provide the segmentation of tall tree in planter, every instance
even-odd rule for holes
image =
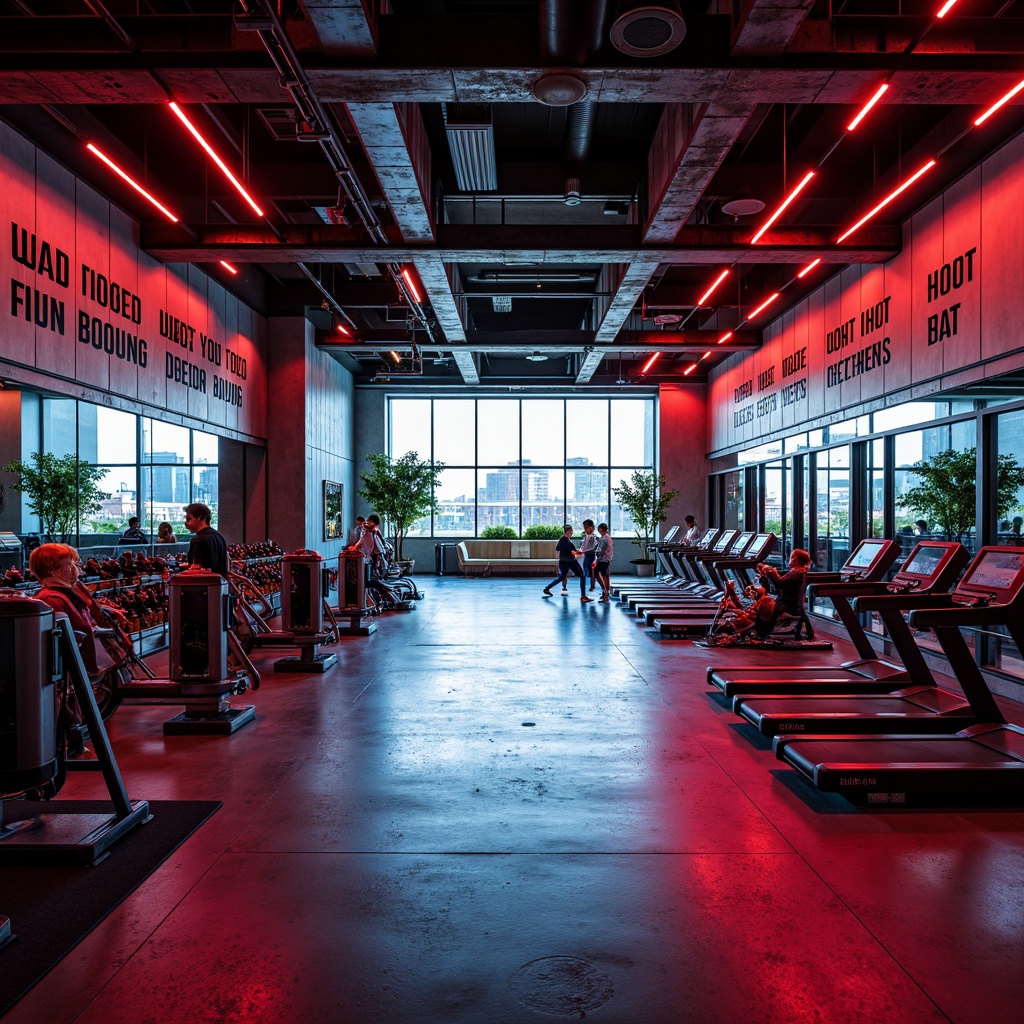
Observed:
[[[976,512],[976,449],[972,447],[961,451],[949,450],[938,453],[915,464],[912,468],[919,482],[902,496],[900,504],[940,527],[950,540],[959,540],[975,526]],[[1002,518],[1017,505],[1017,492],[1024,484],[1024,469],[1011,454],[998,454],[996,508],[997,517]]]
[[[369,503],[384,522],[386,529],[393,532],[396,559],[403,560],[402,544],[409,527],[436,508],[434,492],[439,485],[440,474],[444,467],[443,463],[420,459],[417,452],[408,452],[399,458],[394,458],[382,453],[369,454],[367,460],[373,468],[371,472],[359,474],[364,486],[357,494]]]
[[[641,557],[632,561],[636,563],[650,563],[649,546],[660,522],[666,521],[668,504],[681,493],[674,489],[666,489],[666,479],[655,471],[635,470],[630,480],[613,489],[613,495],[633,521],[636,538],[632,543],[639,545]]]
[[[65,544],[76,532],[79,520],[101,509],[100,500],[103,496],[98,483],[106,471],[72,454],[61,456],[38,452],[31,455],[29,461],[15,461],[3,466],[4,471],[19,474],[20,479],[11,485],[14,490],[25,493],[28,497],[28,508],[42,520],[45,533]]]

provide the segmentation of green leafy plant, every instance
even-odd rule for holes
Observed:
[[[961,451],[950,450],[938,453],[915,464],[912,468],[919,482],[906,491],[899,501],[901,506],[930,521],[938,524],[949,539],[958,541],[976,525],[976,449],[972,447]],[[1024,486],[1024,469],[1011,454],[999,454],[997,464],[996,515],[1001,518],[1017,505],[1017,491]]]
[[[556,524],[532,524],[526,528],[522,535],[524,539],[533,540],[556,540],[561,538],[564,532],[563,526]]]
[[[19,474],[20,479],[11,485],[13,489],[28,495],[28,509],[41,518],[45,532],[65,543],[76,532],[80,519],[99,510],[103,493],[97,484],[106,471],[70,454],[59,457],[51,453],[36,453],[31,454],[28,462],[18,460],[3,466],[4,471]]]
[[[483,529],[480,534],[480,539],[493,539],[498,540],[517,539],[518,535],[512,527],[505,525],[492,525]]]
[[[443,463],[420,459],[418,453],[411,451],[397,459],[382,453],[369,454],[367,459],[373,470],[359,475],[365,487],[358,491],[359,496],[367,501],[382,519],[388,531],[393,533],[396,559],[403,560],[402,545],[408,530],[416,521],[432,512],[436,507],[434,492],[439,485],[439,476],[444,467]]]
[[[640,546],[641,557],[630,561],[634,563],[650,563],[649,546],[660,522],[665,521],[669,504],[680,492],[674,489],[666,489],[666,479],[654,470],[647,471],[635,470],[630,481],[612,489],[615,499],[628,514],[633,523],[636,539],[631,542]]]

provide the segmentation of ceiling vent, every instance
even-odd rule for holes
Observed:
[[[489,106],[466,107],[453,105],[444,105],[445,128],[458,188],[463,192],[484,192],[497,190],[496,156],[493,128]]]
[[[619,13],[610,30],[610,40],[616,49],[631,56],[651,58],[668,53],[682,42],[686,33],[686,27],[678,5],[674,0],[669,0],[659,5],[645,3],[640,0],[624,0],[619,6]]]
[[[295,141],[296,129],[296,113],[294,107],[256,107],[256,113],[267,129],[271,137],[277,141]]]

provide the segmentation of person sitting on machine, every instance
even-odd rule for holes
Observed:
[[[33,550],[30,556],[30,568],[41,584],[41,590],[34,596],[47,604],[58,614],[66,615],[75,634],[86,670],[94,685],[106,674],[119,668],[124,661],[119,653],[116,641],[111,643],[110,648],[96,641],[106,616],[123,619],[123,612],[116,607],[100,604],[87,589],[78,582],[81,574],[79,554],[73,546],[57,543],[45,543]],[[81,711],[69,690],[66,717],[68,726],[81,725]],[[69,736],[69,754],[81,753]]]
[[[802,628],[807,632],[807,639],[814,639],[814,631],[806,614],[805,603],[806,578],[811,562],[810,553],[803,549],[793,549],[789,561],[789,571],[783,574],[767,563],[759,564],[756,569],[759,576],[773,586],[777,594],[771,620],[771,626],[773,630],[789,617],[797,619],[794,637],[799,640]]]

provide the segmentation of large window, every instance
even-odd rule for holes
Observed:
[[[216,525],[218,505],[218,436],[74,399],[44,397],[39,400],[38,448],[59,456],[72,454],[102,469],[100,508],[80,517],[78,543],[112,543],[126,529],[129,517],[139,516],[142,528],[153,538],[161,521],[170,521],[177,535],[185,538],[183,507],[193,501],[209,505]],[[26,436],[30,436],[33,424],[25,424]],[[27,394],[24,408],[31,408]]]
[[[476,536],[491,527],[507,527],[522,536],[532,526],[559,526],[588,518],[608,522],[614,535],[632,532],[632,524],[612,496],[612,489],[630,478],[635,469],[653,469],[655,408],[653,398],[546,397],[525,399],[496,397],[456,399],[389,399],[389,453],[397,458],[409,451],[445,464],[436,496],[438,506],[432,520],[425,517],[410,530],[410,536]]]

